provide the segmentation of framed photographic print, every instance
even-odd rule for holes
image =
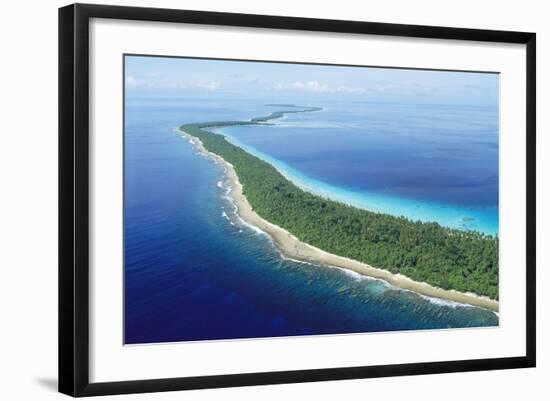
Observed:
[[[530,33],[222,13],[77,4],[59,9],[59,391],[80,396],[530,367],[535,366],[535,33]]]

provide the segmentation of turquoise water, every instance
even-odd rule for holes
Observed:
[[[184,123],[218,120],[241,120],[265,114],[276,109],[266,107],[256,101],[211,99],[173,99],[148,97],[125,99],[125,195],[124,340],[126,344],[289,336],[497,326],[500,319],[492,311],[423,296],[393,287],[383,282],[338,269],[283,259],[267,235],[242,224],[226,194],[223,168],[200,154],[173,129]],[[270,126],[249,132],[255,136],[272,129],[286,132],[284,125]],[[295,117],[298,124],[316,113]],[[294,162],[282,163],[299,171]],[[236,134],[235,138],[246,142],[243,137]],[[282,122],[294,123],[290,117]]]
[[[275,166],[280,172],[299,186],[311,192],[361,208],[427,222],[435,222],[448,227],[498,234],[498,110],[489,107],[356,103],[325,103],[310,105],[325,107],[319,112],[290,114],[268,126],[237,126],[215,129],[233,143]]]

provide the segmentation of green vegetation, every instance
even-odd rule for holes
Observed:
[[[464,231],[443,227],[436,223],[416,222],[403,217],[397,217],[356,208],[309,193],[299,188],[283,176],[270,164],[229,143],[223,136],[206,130],[205,128],[262,123],[290,112],[314,111],[318,108],[303,108],[299,110],[275,112],[266,117],[255,118],[250,121],[225,121],[183,125],[180,129],[201,140],[206,149],[220,156],[233,165],[243,187],[244,194],[255,212],[263,218],[287,230],[302,241],[331,253],[356,260],[442,288],[474,293],[498,300],[498,238],[473,231]]]
[[[258,117],[251,119],[251,122],[256,123],[266,122],[273,119],[277,119],[282,117],[286,114],[294,113],[298,113],[318,111],[322,110],[322,108],[314,107],[309,107],[307,108],[302,108],[295,110],[291,110],[272,112],[269,116]],[[270,106],[291,107],[296,107],[291,105],[272,105]]]

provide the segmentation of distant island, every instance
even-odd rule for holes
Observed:
[[[237,125],[264,125],[287,114],[318,111],[322,108],[288,105],[269,105],[284,109],[264,116],[245,121],[215,121],[182,125],[179,129],[199,150],[213,157],[225,165],[227,177],[231,184],[231,195],[241,218],[267,232],[285,255],[296,259],[345,268],[386,281],[393,285],[430,296],[439,297],[498,311],[498,286],[499,282],[498,237],[473,231],[466,231],[444,227],[436,223],[427,223],[358,208],[313,194],[300,188],[286,178],[270,164],[232,144],[224,136],[206,130]]]

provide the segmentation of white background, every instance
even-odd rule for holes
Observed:
[[[90,28],[90,76],[92,92],[90,99],[90,220],[90,276],[91,322],[90,339],[91,357],[90,382],[133,380],[156,378],[307,369],[519,356],[525,354],[525,303],[523,298],[525,285],[525,202],[525,140],[522,134],[525,130],[525,46],[401,38],[361,37],[346,35],[218,27],[111,20],[95,20]],[[500,130],[499,151],[502,159],[515,161],[500,164],[500,294],[500,327],[496,329],[483,328],[459,330],[377,333],[330,336],[302,336],[290,338],[200,342],[122,347],[123,290],[122,167],[122,55],[126,52],[134,53],[321,62],[337,62],[345,64],[421,67],[500,72]],[[189,41],[196,36],[201,41]]]
[[[0,301],[2,317],[0,336],[0,396],[4,399],[46,400],[64,397],[55,393],[56,382],[57,260],[57,7],[66,4],[58,1],[27,1],[4,9],[2,15],[2,62],[0,68],[2,107],[2,129],[0,149],[0,164],[2,191],[0,210],[2,277],[0,281]],[[252,1],[149,1],[113,2],[120,4],[346,19],[497,29],[536,31],[538,35],[538,178],[539,296],[538,301],[539,367],[535,369],[306,384],[235,389],[209,390],[191,392],[125,396],[126,399],[186,399],[197,400],[232,399],[247,400],[307,397],[327,400],[342,396],[359,397],[383,397],[431,400],[498,399],[520,399],[543,400],[548,398],[548,382],[544,380],[550,373],[544,336],[546,322],[541,316],[549,306],[549,297],[542,292],[548,276],[543,269],[550,256],[543,240],[548,234],[549,215],[539,206],[550,202],[550,192],[543,184],[543,178],[550,168],[550,162],[541,157],[550,151],[548,140],[541,135],[548,129],[548,121],[543,115],[550,89],[544,70],[548,70],[550,27],[546,27],[548,14],[542,1],[503,2],[499,1],[393,1],[371,3],[346,0],[335,2],[278,1],[262,3]]]

